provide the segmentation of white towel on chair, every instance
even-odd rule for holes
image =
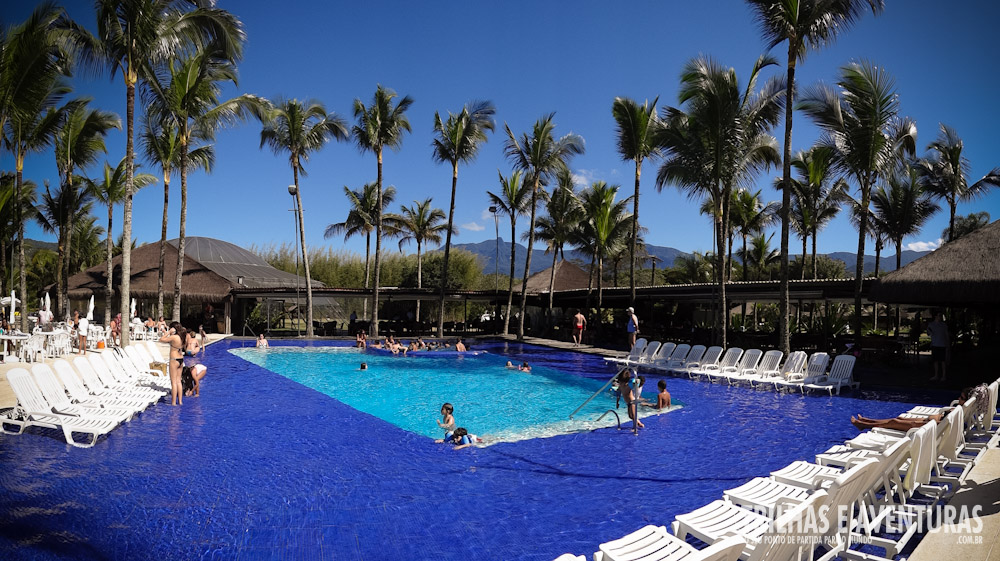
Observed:
[[[911,460],[910,467],[907,471],[904,483],[906,490],[911,492],[919,485],[929,483],[933,467],[938,457],[935,450],[938,422],[930,421],[923,426],[916,430],[913,436],[914,442],[911,451]]]
[[[958,449],[960,445],[964,444],[964,411],[963,407],[957,406],[948,414],[949,424],[941,444],[940,454],[950,460],[956,460],[958,457]]]

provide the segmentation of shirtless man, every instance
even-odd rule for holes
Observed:
[[[458,352],[465,352],[467,349],[463,342],[459,339],[456,344],[454,349]]]
[[[582,334],[586,327],[586,318],[578,309],[573,318],[574,323],[572,336],[574,341],[574,346],[578,347],[582,342]]]

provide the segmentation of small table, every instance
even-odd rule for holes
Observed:
[[[18,355],[20,349],[24,342],[28,340],[29,336],[25,334],[5,334],[0,336],[0,362],[6,362],[8,353],[7,352],[8,343],[13,343],[13,350],[11,354]]]

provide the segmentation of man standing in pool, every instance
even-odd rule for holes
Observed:
[[[635,346],[637,334],[639,331],[639,321],[634,312],[634,308],[629,307],[625,310],[628,316],[626,328],[629,340],[629,347],[630,349]]]
[[[586,325],[586,318],[578,309],[573,318],[574,323],[573,334],[574,346],[579,347],[582,342],[582,335]]]

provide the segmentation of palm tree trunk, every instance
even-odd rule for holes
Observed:
[[[367,290],[370,286],[370,252],[371,232],[369,231],[366,235],[366,244],[365,267],[365,275],[364,288]],[[368,297],[363,300],[363,317],[370,320],[368,313]]]
[[[374,264],[374,278],[373,297],[372,324],[370,328],[372,338],[378,338],[378,314],[379,292],[381,257],[382,221],[382,152],[379,148],[376,153],[377,157],[377,183],[376,216],[376,242]]]
[[[557,262],[558,254],[558,249],[553,251],[553,263],[550,272],[549,292],[548,297],[548,313],[551,321],[553,306],[553,296],[554,284],[555,270]]]
[[[808,235],[803,233],[802,240],[802,265],[800,275],[800,280],[804,280],[805,278],[806,263],[807,249],[807,245]]]
[[[163,288],[164,280],[164,271],[168,222],[169,187],[170,179],[170,171],[164,168],[164,199],[161,228],[161,234],[159,260],[159,265],[157,291],[157,312],[158,318],[164,316],[164,292]]]
[[[106,274],[105,299],[104,326],[110,326],[111,318],[111,307],[113,295],[113,267],[112,263],[113,257],[113,236],[112,232],[113,214],[113,203],[109,195],[108,210],[107,237],[106,244]],[[160,268],[162,280],[162,261]]]
[[[418,289],[422,289],[422,252],[421,243],[418,239],[417,244],[417,259]],[[420,319],[420,307],[421,301],[418,295],[416,302],[415,320],[419,325]]]
[[[64,306],[66,316],[70,315],[71,308],[68,293],[68,280],[71,270],[72,235],[75,221],[76,208],[66,208],[65,255],[63,265],[64,269],[59,289],[61,296],[60,301],[65,302]],[[73,193],[74,186],[72,180],[73,169],[69,166],[67,174],[67,182],[66,189]],[[75,194],[72,199],[75,203]]]
[[[134,116],[135,94],[135,81],[130,78],[131,69],[125,76],[127,95],[126,126],[127,131],[126,148],[126,182],[125,195],[123,203],[123,241],[121,267],[122,271],[120,289],[120,309],[123,313],[123,319],[121,327],[121,346],[128,346],[130,323],[124,319],[124,311],[129,309],[130,293],[132,217],[132,211],[134,187]],[[175,300],[174,305],[179,305]]]
[[[186,230],[187,186],[187,134],[184,126],[179,130],[180,142],[179,167],[180,168],[181,190],[180,219],[177,251],[178,251],[172,307],[172,322],[181,322],[182,298],[181,294],[185,252]],[[130,246],[130,240],[126,238],[122,241],[124,247]]]
[[[307,323],[306,330],[306,337],[310,338],[314,337],[313,317],[313,299],[309,258],[305,239],[304,214],[298,178],[298,160],[293,164],[293,175],[296,187],[296,198],[299,228],[300,243],[302,251],[302,256],[306,281],[306,304],[307,310],[306,319]],[[184,208],[182,203],[182,213]]]
[[[639,209],[640,183],[642,159],[638,156],[635,161],[636,166],[635,171],[635,182],[633,208],[632,230],[629,250],[630,272],[630,306],[634,306],[636,297],[635,265],[636,261],[635,255],[638,231]]]
[[[865,246],[868,222],[868,207],[870,203],[870,186],[867,175],[861,180],[861,211],[859,215],[859,240],[856,261],[854,308],[853,326],[856,338],[861,338],[863,325],[862,318],[862,291],[864,275],[863,271]]]
[[[716,261],[719,267],[717,278],[719,289],[718,309],[716,319],[717,338],[716,342],[724,348],[726,347],[727,325],[727,314],[725,273],[724,269],[725,263],[725,235],[722,215],[724,211],[719,207],[715,223],[716,229],[716,241],[718,250],[716,254]]]
[[[812,234],[812,279],[816,280],[818,276],[817,261],[817,232],[814,227]]]
[[[536,172],[534,176],[531,200],[531,207],[528,234],[528,242],[524,277],[522,280],[522,286],[520,304],[520,312],[518,332],[518,340],[523,341],[524,337],[524,326],[526,313],[527,285],[530,269],[535,233],[534,229],[536,217],[537,195],[539,184],[539,179]]]
[[[895,308],[895,336],[898,338],[900,334],[901,312],[899,304]],[[902,238],[896,239],[896,247],[897,251],[896,256],[896,270],[898,271],[901,267],[901,262]]]
[[[953,241],[954,237],[954,226],[955,222],[956,208],[957,204],[953,196],[949,196],[948,200],[950,212],[949,227],[949,231],[948,242]]]
[[[19,274],[19,293],[23,302],[27,302],[25,296],[27,290],[25,254],[24,245],[24,219],[23,210],[21,204],[22,200],[23,178],[23,155],[18,153],[16,164],[15,195],[14,203],[17,210],[17,228],[18,232],[17,241],[17,247]],[[20,330],[27,334],[28,328],[27,314],[21,313]]]
[[[62,295],[65,257],[65,223],[58,225],[59,232],[57,242],[57,259],[56,286],[59,314],[64,318],[68,317],[68,306]],[[24,301],[24,293],[20,297]]]
[[[516,238],[516,212],[512,210],[511,221],[511,243],[510,270],[509,282],[508,299],[504,323],[503,335],[509,334],[509,324],[513,301],[513,292],[515,269],[516,247],[514,241]]]
[[[742,243],[742,281],[747,283],[748,277],[748,269],[746,239],[746,233],[741,231]],[[746,301],[744,300],[741,306],[741,317],[745,330],[746,322]]]
[[[782,165],[782,205],[780,210],[781,222],[780,269],[779,304],[779,347],[787,356],[790,352],[790,338],[788,321],[789,309],[789,253],[791,189],[789,188],[791,177],[791,171],[790,167],[792,134],[793,106],[795,83],[795,68],[798,51],[795,40],[789,40],[787,56],[787,72],[785,102],[785,124]]]
[[[437,334],[439,338],[443,338],[443,328],[444,320],[446,291],[448,280],[451,241],[457,184],[458,164],[457,160],[452,162],[453,172],[450,205],[448,220],[448,227],[446,233],[446,240],[439,300],[440,304],[438,317]]]

